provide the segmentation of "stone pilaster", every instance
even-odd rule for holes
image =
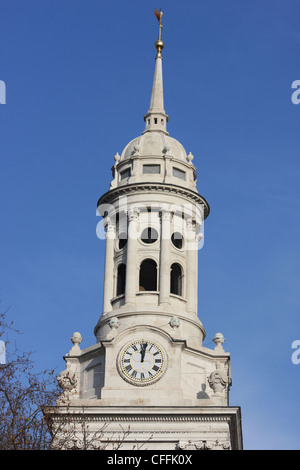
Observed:
[[[185,286],[186,284],[186,289],[187,311],[197,314],[197,301],[198,285],[197,287],[198,279],[198,239],[196,236],[196,224],[190,217],[187,221],[186,232],[186,266],[187,266],[185,275],[186,279]]]
[[[104,281],[103,304],[103,314],[108,313],[111,309],[111,300],[114,295],[113,271],[114,273],[114,246],[116,235],[116,228],[114,223],[109,219],[105,226],[106,232],[106,238],[105,261]]]
[[[159,300],[160,305],[166,304],[170,304],[170,254],[171,232],[171,227],[172,212],[168,208],[164,208],[160,213],[161,219],[161,234],[160,257],[160,270],[159,289],[160,293]]]
[[[137,272],[137,238],[138,232],[139,212],[138,208],[128,209],[128,230],[127,253],[126,273],[125,296],[125,304],[135,304],[137,299],[135,299],[137,288],[137,278],[136,280]]]

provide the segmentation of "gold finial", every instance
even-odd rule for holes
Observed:
[[[159,37],[155,44],[155,48],[157,49],[157,57],[161,57],[161,52],[164,46],[164,44],[162,40],[161,39],[161,35],[162,25],[161,21],[163,13],[160,8],[160,11],[158,11],[155,8],[154,13],[157,18],[159,22]]]

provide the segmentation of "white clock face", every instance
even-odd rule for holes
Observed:
[[[124,379],[136,385],[147,385],[159,379],[162,375],[165,369],[166,358],[162,348],[155,343],[154,342],[142,339],[134,341],[124,347],[120,354],[118,364],[121,375]]]

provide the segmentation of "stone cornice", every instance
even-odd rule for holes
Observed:
[[[108,323],[112,316],[116,316],[120,319],[126,317],[130,317],[134,315],[142,316],[149,315],[153,315],[169,318],[173,316],[173,312],[165,312],[156,308],[153,310],[143,310],[141,313],[141,307],[137,306],[135,310],[131,309],[128,311],[112,310],[111,312],[104,317],[100,317],[100,318],[94,330],[95,331],[100,327]],[[206,335],[205,329],[200,321],[197,316],[196,319],[190,318],[185,315],[181,315],[177,315],[180,320],[188,322],[195,326],[199,327],[203,334],[204,339]],[[135,326],[147,326],[141,323]]]
[[[196,421],[203,422],[229,422],[235,418],[240,419],[240,407],[217,406],[201,407],[180,406],[162,407],[151,406],[147,407],[123,406],[109,406],[93,405],[89,399],[89,407],[86,407],[85,400],[75,400],[70,402],[59,406],[47,407],[46,411],[53,416],[62,417],[66,414],[72,414],[72,419],[77,418],[78,420],[85,419],[100,421],[106,421],[115,420],[115,416],[118,416],[118,421],[141,421],[182,422],[192,422]]]
[[[194,202],[199,204],[203,204],[204,208],[204,216],[205,220],[208,217],[210,210],[209,204],[204,197],[197,193],[184,187],[171,184],[161,183],[137,183],[135,184],[131,184],[124,186],[118,187],[107,192],[98,200],[97,207],[102,204],[107,204],[117,197],[125,196],[129,194],[131,195],[134,193],[152,192],[159,193],[169,193],[177,195],[183,196]]]

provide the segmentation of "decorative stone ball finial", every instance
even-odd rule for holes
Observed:
[[[117,165],[118,161],[119,162],[121,157],[120,156],[118,153],[118,151],[114,157],[114,159]]]
[[[78,332],[74,332],[72,337],[71,340],[74,346],[80,346],[78,345],[82,342],[82,338],[80,333]]]
[[[187,156],[187,160],[190,164],[194,158],[194,157],[190,151],[189,154]]]
[[[135,154],[138,155],[139,155],[140,151],[141,148],[139,144],[136,144],[134,147]]]
[[[74,332],[72,338],[71,336],[71,341],[73,344],[73,346],[70,351],[68,355],[76,355],[80,354],[80,349],[79,345],[82,341],[82,338],[80,333],[78,332]]]
[[[214,342],[216,346],[215,347],[215,348],[219,348],[223,349],[223,346],[222,346],[225,340],[225,339],[222,333],[216,333],[213,339]]]

